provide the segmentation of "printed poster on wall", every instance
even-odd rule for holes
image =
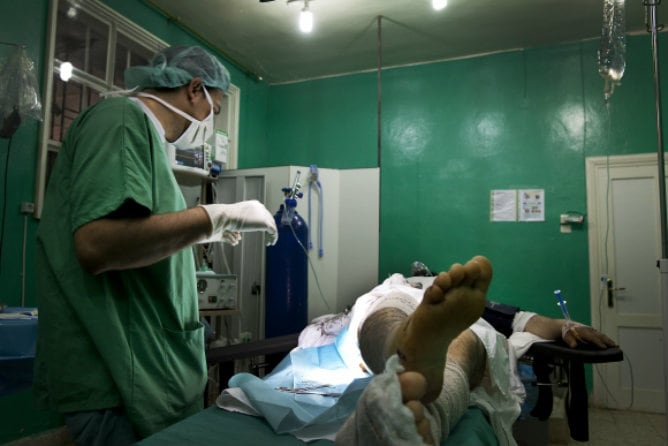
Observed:
[[[522,189],[518,191],[518,202],[519,206],[518,215],[519,220],[528,222],[539,221],[545,221],[545,203],[544,196],[545,194],[544,189]]]
[[[490,217],[491,221],[517,221],[517,190],[511,189],[513,190],[491,190],[490,197]]]

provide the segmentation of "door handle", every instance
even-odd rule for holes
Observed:
[[[612,279],[607,278],[607,304],[609,308],[613,308],[614,306],[614,298],[613,293],[616,291],[623,291],[627,288],[623,287],[614,288]]]

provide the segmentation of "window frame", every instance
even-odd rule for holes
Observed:
[[[106,70],[105,79],[101,79],[74,66],[71,80],[100,93],[119,89],[114,83],[115,62],[117,37],[119,33],[134,43],[147,49],[153,54],[168,46],[168,43],[158,38],[98,0],[79,0],[76,4],[77,8],[94,18],[108,25]],[[57,155],[61,145],[60,141],[51,139],[52,122],[53,118],[52,103],[54,96],[54,76],[59,75],[61,62],[55,56],[59,4],[69,0],[50,0],[48,32],[44,78],[44,92],[43,96],[44,116],[40,130],[35,183],[34,216],[38,220],[41,216],[50,167],[51,155]],[[237,164],[239,107],[240,91],[238,87],[232,85],[226,94],[229,102],[229,111],[227,122],[216,123],[216,127],[227,131],[230,137],[227,169],[236,168]]]
[[[227,91],[224,94],[228,107],[227,119],[220,118],[215,120],[215,125],[216,129],[221,129],[226,131],[228,135],[228,155],[227,162],[223,169],[227,170],[236,169],[238,166],[238,146],[239,124],[240,102],[241,95],[239,87],[230,84]]]

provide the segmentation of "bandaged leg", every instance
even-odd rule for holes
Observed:
[[[450,431],[457,423],[467,410],[470,404],[470,391],[479,385],[484,375],[487,360],[485,348],[478,338],[472,331],[467,329],[451,342],[447,354],[447,358],[443,375],[443,384],[440,394],[434,402],[426,405],[427,410],[433,417],[431,434],[437,440],[437,444],[446,439]]]
[[[425,291],[423,299],[414,312],[405,319],[395,331],[386,352],[388,356],[396,352],[399,356],[400,362],[408,371],[415,371],[423,375],[427,381],[427,391],[421,401],[426,404],[436,399],[443,387],[443,372],[447,355],[451,342],[482,315],[486,299],[486,293],[492,278],[492,266],[486,258],[479,256],[472,259],[464,265],[454,264],[447,273],[440,273],[432,285]]]
[[[357,409],[337,435],[337,444],[386,445],[421,444],[416,438],[430,444],[446,435],[467,408],[469,389],[474,380],[479,380],[484,366],[484,350],[475,336],[470,331],[458,336],[483,313],[486,292],[492,277],[492,268],[486,258],[476,257],[464,265],[455,265],[446,273],[441,273],[426,292],[422,301],[411,315],[407,316],[388,310],[369,316],[360,333],[360,347],[366,363],[374,370],[382,368],[381,360],[397,352],[387,363],[386,372],[376,377],[358,403]],[[414,372],[424,378],[421,391],[416,392],[406,374],[396,375],[401,369]],[[451,357],[446,366],[446,354]]]
[[[479,384],[485,369],[486,355],[484,348],[479,340],[470,330],[466,330],[451,343],[442,377],[443,388],[436,400],[424,406],[419,400],[426,394],[426,381],[423,376],[414,372],[404,372],[404,368],[399,364],[399,358],[396,354],[388,360],[384,372],[373,379],[358,402],[355,413],[347,421],[337,435],[336,444],[345,445],[379,445],[399,446],[408,445],[437,444],[446,439],[449,433],[469,407],[469,390]]]

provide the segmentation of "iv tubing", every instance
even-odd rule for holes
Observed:
[[[307,218],[308,234],[308,250],[311,250],[313,247],[311,232],[311,198],[312,182],[309,181],[308,192],[308,203],[307,210],[308,208],[307,214],[308,214]]]
[[[324,295],[316,272],[307,250],[305,246],[302,244],[297,235],[291,222],[288,226],[289,226],[294,237],[299,246],[301,247],[305,254],[309,265],[313,274],[321,299],[329,311],[331,311],[331,308],[327,300]]]
[[[324,196],[321,183],[318,180],[317,184],[319,189],[319,227],[318,229],[319,257],[324,257],[323,238],[323,228],[324,220],[323,216],[324,212]]]
[[[311,221],[311,189],[315,187],[319,195],[318,208],[318,240],[319,248],[318,253],[319,257],[324,257],[323,238],[324,210],[324,197],[322,185],[317,178],[317,167],[313,164],[311,167],[311,174],[309,178],[308,197],[308,220],[307,224],[308,228],[308,248],[310,251],[313,247],[311,232],[312,228]]]

